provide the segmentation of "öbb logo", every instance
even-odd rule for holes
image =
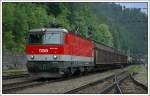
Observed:
[[[39,49],[39,52],[43,53],[47,53],[48,51],[48,49]]]

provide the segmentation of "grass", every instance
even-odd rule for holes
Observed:
[[[148,74],[143,74],[145,75],[141,75],[141,77],[139,77],[139,80],[148,80]]]
[[[27,74],[27,70],[23,69],[10,69],[8,70],[3,70],[2,73],[3,76],[11,76],[14,75],[12,76],[16,75]]]
[[[139,73],[140,76],[137,78],[140,80],[148,80],[148,72],[143,65],[132,65],[128,70],[129,73],[134,73],[132,72],[137,73]]]
[[[142,68],[138,65],[131,65],[129,69],[128,70],[129,73],[134,73],[132,72],[138,73],[141,69]]]

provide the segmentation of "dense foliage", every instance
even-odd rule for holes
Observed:
[[[127,53],[135,54],[139,53],[143,55],[147,54],[147,19],[147,15],[143,13],[138,9],[128,9],[126,8],[124,9],[120,6],[116,4],[112,3],[3,3],[2,8],[3,14],[2,12],[3,18],[2,16],[3,22],[2,20],[3,30],[3,48],[11,51],[12,52],[23,52],[25,45],[25,35],[28,33],[29,29],[36,28],[48,27],[52,27],[53,24],[58,24],[69,30],[75,33],[78,29],[78,34],[82,35],[82,36],[90,38],[94,40],[115,48],[122,51],[122,52]]]

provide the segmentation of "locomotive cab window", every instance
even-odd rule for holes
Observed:
[[[42,43],[43,35],[45,34],[37,33],[31,33],[33,34],[29,34],[28,42],[32,44],[41,44]]]
[[[32,44],[63,44],[63,40],[64,42],[63,38],[64,36],[62,32],[47,32],[45,33],[31,33],[29,36],[29,43]]]

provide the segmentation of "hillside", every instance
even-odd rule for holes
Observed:
[[[113,3],[3,3],[2,8],[2,20],[3,34],[2,32],[3,38],[2,40],[3,44],[3,49],[9,50],[11,52],[24,52],[25,45],[26,43],[25,39],[24,39],[29,30],[33,28],[52,27],[53,24],[58,24],[69,30],[73,32],[78,28],[79,28],[80,35],[93,39],[97,41],[113,47],[127,54],[136,55],[140,55],[144,56],[147,55],[148,45],[148,36],[147,15],[143,13],[138,9],[130,9],[126,8],[124,9],[119,5],[117,5]]]

